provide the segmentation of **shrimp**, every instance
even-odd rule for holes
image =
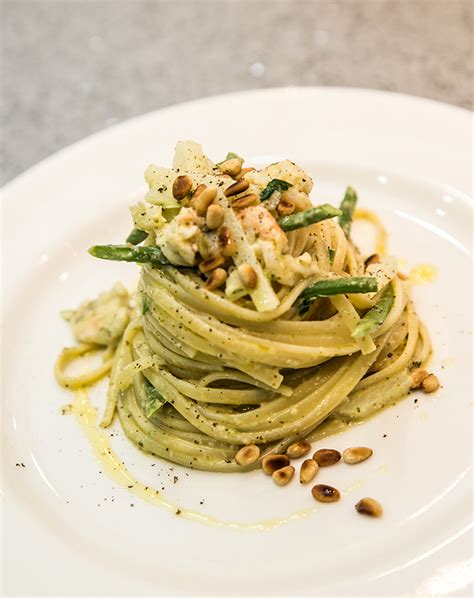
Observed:
[[[238,214],[248,239],[251,244],[269,279],[277,281],[285,285],[294,285],[301,278],[308,277],[318,271],[317,264],[311,260],[311,256],[307,253],[297,257],[287,254],[288,243],[286,235],[270,212],[262,205],[244,208]],[[234,288],[231,284],[232,274],[229,278],[228,286],[233,288],[228,293],[238,294],[238,288]]]
[[[273,243],[278,253],[282,253],[286,249],[288,241],[284,231],[280,228],[275,219],[267,209],[261,205],[246,207],[237,214],[241,221],[249,242],[253,244],[259,241],[268,241]]]

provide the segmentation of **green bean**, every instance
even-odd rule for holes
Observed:
[[[356,294],[372,292],[376,292],[378,288],[377,280],[373,277],[342,277],[344,278],[327,279],[321,280],[306,288],[300,296],[303,301],[310,301],[319,297],[330,296],[341,294]]]
[[[357,294],[377,291],[378,287],[376,279],[372,277],[346,277],[335,279],[327,279],[319,281],[304,290],[300,296],[299,313],[301,315],[305,314],[308,310],[312,301],[320,297],[326,297],[341,294]]]
[[[308,226],[326,219],[332,218],[341,214],[340,210],[328,204],[323,204],[298,213],[297,213],[282,217],[277,221],[280,227],[285,231],[289,231]]]
[[[88,251],[92,256],[102,259],[117,261],[121,261],[143,263],[149,263],[153,265],[170,265],[170,263],[164,255],[159,247],[152,246],[146,247],[131,247],[127,245],[97,245],[90,248]]]
[[[339,223],[347,238],[350,234],[351,226],[353,218],[353,215],[357,201],[357,193],[353,188],[349,186],[346,190],[345,195],[340,205],[340,209],[342,213],[339,218]]]
[[[394,299],[394,295],[392,285],[390,284],[385,291],[376,305],[370,309],[358,323],[352,332],[352,337],[358,339],[373,333],[383,324],[393,305]]]
[[[129,243],[133,245],[138,245],[146,239],[148,235],[148,233],[142,230],[135,228],[130,232],[126,240],[126,243]]]

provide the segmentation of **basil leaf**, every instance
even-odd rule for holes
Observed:
[[[260,195],[260,201],[264,201],[268,200],[275,191],[284,191],[289,189],[292,185],[292,184],[282,180],[278,179],[272,179],[263,190]]]
[[[146,398],[147,401],[145,405],[145,416],[148,418],[152,417],[162,406],[166,401],[159,391],[149,382],[147,378],[144,378]]]

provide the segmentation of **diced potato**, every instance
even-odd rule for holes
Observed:
[[[193,141],[179,141],[176,146],[173,162],[173,169],[180,174],[189,173],[195,173],[203,175],[210,174],[213,172],[214,164],[204,153],[200,144]]]
[[[139,203],[130,207],[130,211],[136,228],[147,232],[151,232],[161,227],[166,221],[162,214],[162,207],[157,205],[152,205],[139,202]]]

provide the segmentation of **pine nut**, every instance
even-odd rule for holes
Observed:
[[[235,458],[236,462],[241,466],[245,466],[249,465],[253,463],[259,458],[260,454],[260,448],[256,445],[248,445],[243,447],[236,453]]]
[[[249,182],[245,180],[241,180],[234,183],[227,188],[224,192],[224,193],[226,197],[230,197],[238,194],[242,192],[247,190],[249,187]]]
[[[372,517],[381,517],[383,513],[383,507],[379,502],[371,498],[367,497],[360,500],[355,506],[358,513]]]
[[[224,209],[220,205],[216,204],[212,204],[207,208],[206,219],[206,225],[210,230],[214,230],[218,228],[223,224],[224,218]]]
[[[257,198],[256,194],[251,193],[244,196],[242,196],[238,198],[234,201],[232,202],[231,207],[235,209],[241,209],[256,204],[258,198]]]
[[[193,182],[190,176],[186,175],[179,175],[174,181],[172,187],[172,193],[174,198],[178,200],[182,200],[188,195],[191,190]]]
[[[227,273],[224,269],[220,268],[216,268],[216,269],[212,271],[210,276],[207,280],[205,284],[206,289],[210,290],[214,290],[222,286],[225,282],[227,278]]]
[[[216,248],[215,244],[209,236],[205,234],[199,236],[197,244],[199,252],[204,261],[216,255]]]
[[[220,170],[225,174],[229,175],[234,176],[239,173],[242,167],[242,161],[237,158],[231,158],[226,160],[219,165]]]
[[[340,492],[335,488],[328,485],[322,484],[317,484],[312,489],[312,494],[315,499],[320,502],[326,502],[326,503],[339,501],[340,497]]]
[[[288,484],[294,476],[295,470],[294,466],[288,465],[273,472],[272,477],[275,483],[280,486],[284,486]]]
[[[301,440],[303,441],[298,441],[288,446],[286,453],[291,459],[296,459],[301,457],[307,454],[311,449],[311,444],[305,440]]]
[[[252,289],[256,288],[257,282],[257,276],[255,271],[249,264],[245,263],[240,265],[237,269],[238,274],[241,281],[245,287]]]
[[[373,254],[366,259],[364,263],[366,268],[370,265],[374,264],[375,263],[379,263],[381,260],[380,256],[377,254]]]
[[[199,193],[197,197],[195,193],[190,202],[190,206],[194,208],[198,216],[204,216],[209,206],[214,200],[217,194],[217,189],[214,187],[207,187]]]
[[[319,469],[319,466],[314,459],[308,459],[303,462],[301,467],[300,474],[300,484],[307,484],[314,479]]]
[[[369,458],[373,453],[372,449],[365,447],[352,447],[343,451],[343,459],[346,464],[357,464]]]
[[[401,272],[397,272],[397,275],[400,280],[405,281],[409,280],[410,278],[409,276]]]
[[[192,199],[197,199],[197,198],[207,187],[208,186],[204,184],[200,184],[195,190],[192,194]]]
[[[236,175],[233,177],[237,180],[241,180],[248,172],[255,171],[255,168],[251,167],[245,167],[247,168],[242,168],[240,172]]]
[[[224,264],[225,260],[223,256],[214,256],[204,261],[199,264],[199,269],[202,273],[206,273],[214,270]]]
[[[336,463],[341,459],[341,455],[339,451],[332,449],[320,449],[314,453],[313,458],[318,464],[320,467],[324,467],[332,465]]]
[[[268,475],[272,475],[276,471],[280,469],[289,465],[290,461],[287,455],[281,454],[269,454],[262,459],[262,468],[264,472]]]
[[[412,383],[410,387],[412,390],[420,388],[420,387],[425,379],[430,375],[428,371],[424,369],[420,368],[416,368],[411,374],[412,379]]]
[[[226,227],[221,227],[218,233],[218,242],[223,256],[228,257],[232,256],[236,251],[236,245],[234,240],[233,235],[230,229]]]
[[[439,387],[440,386],[438,378],[433,374],[429,374],[423,381],[421,387],[422,385],[422,390],[426,393],[431,393],[436,391]]]
[[[277,211],[280,216],[284,216],[289,215],[293,213],[295,209],[295,205],[292,203],[281,201],[280,201],[277,207]]]

